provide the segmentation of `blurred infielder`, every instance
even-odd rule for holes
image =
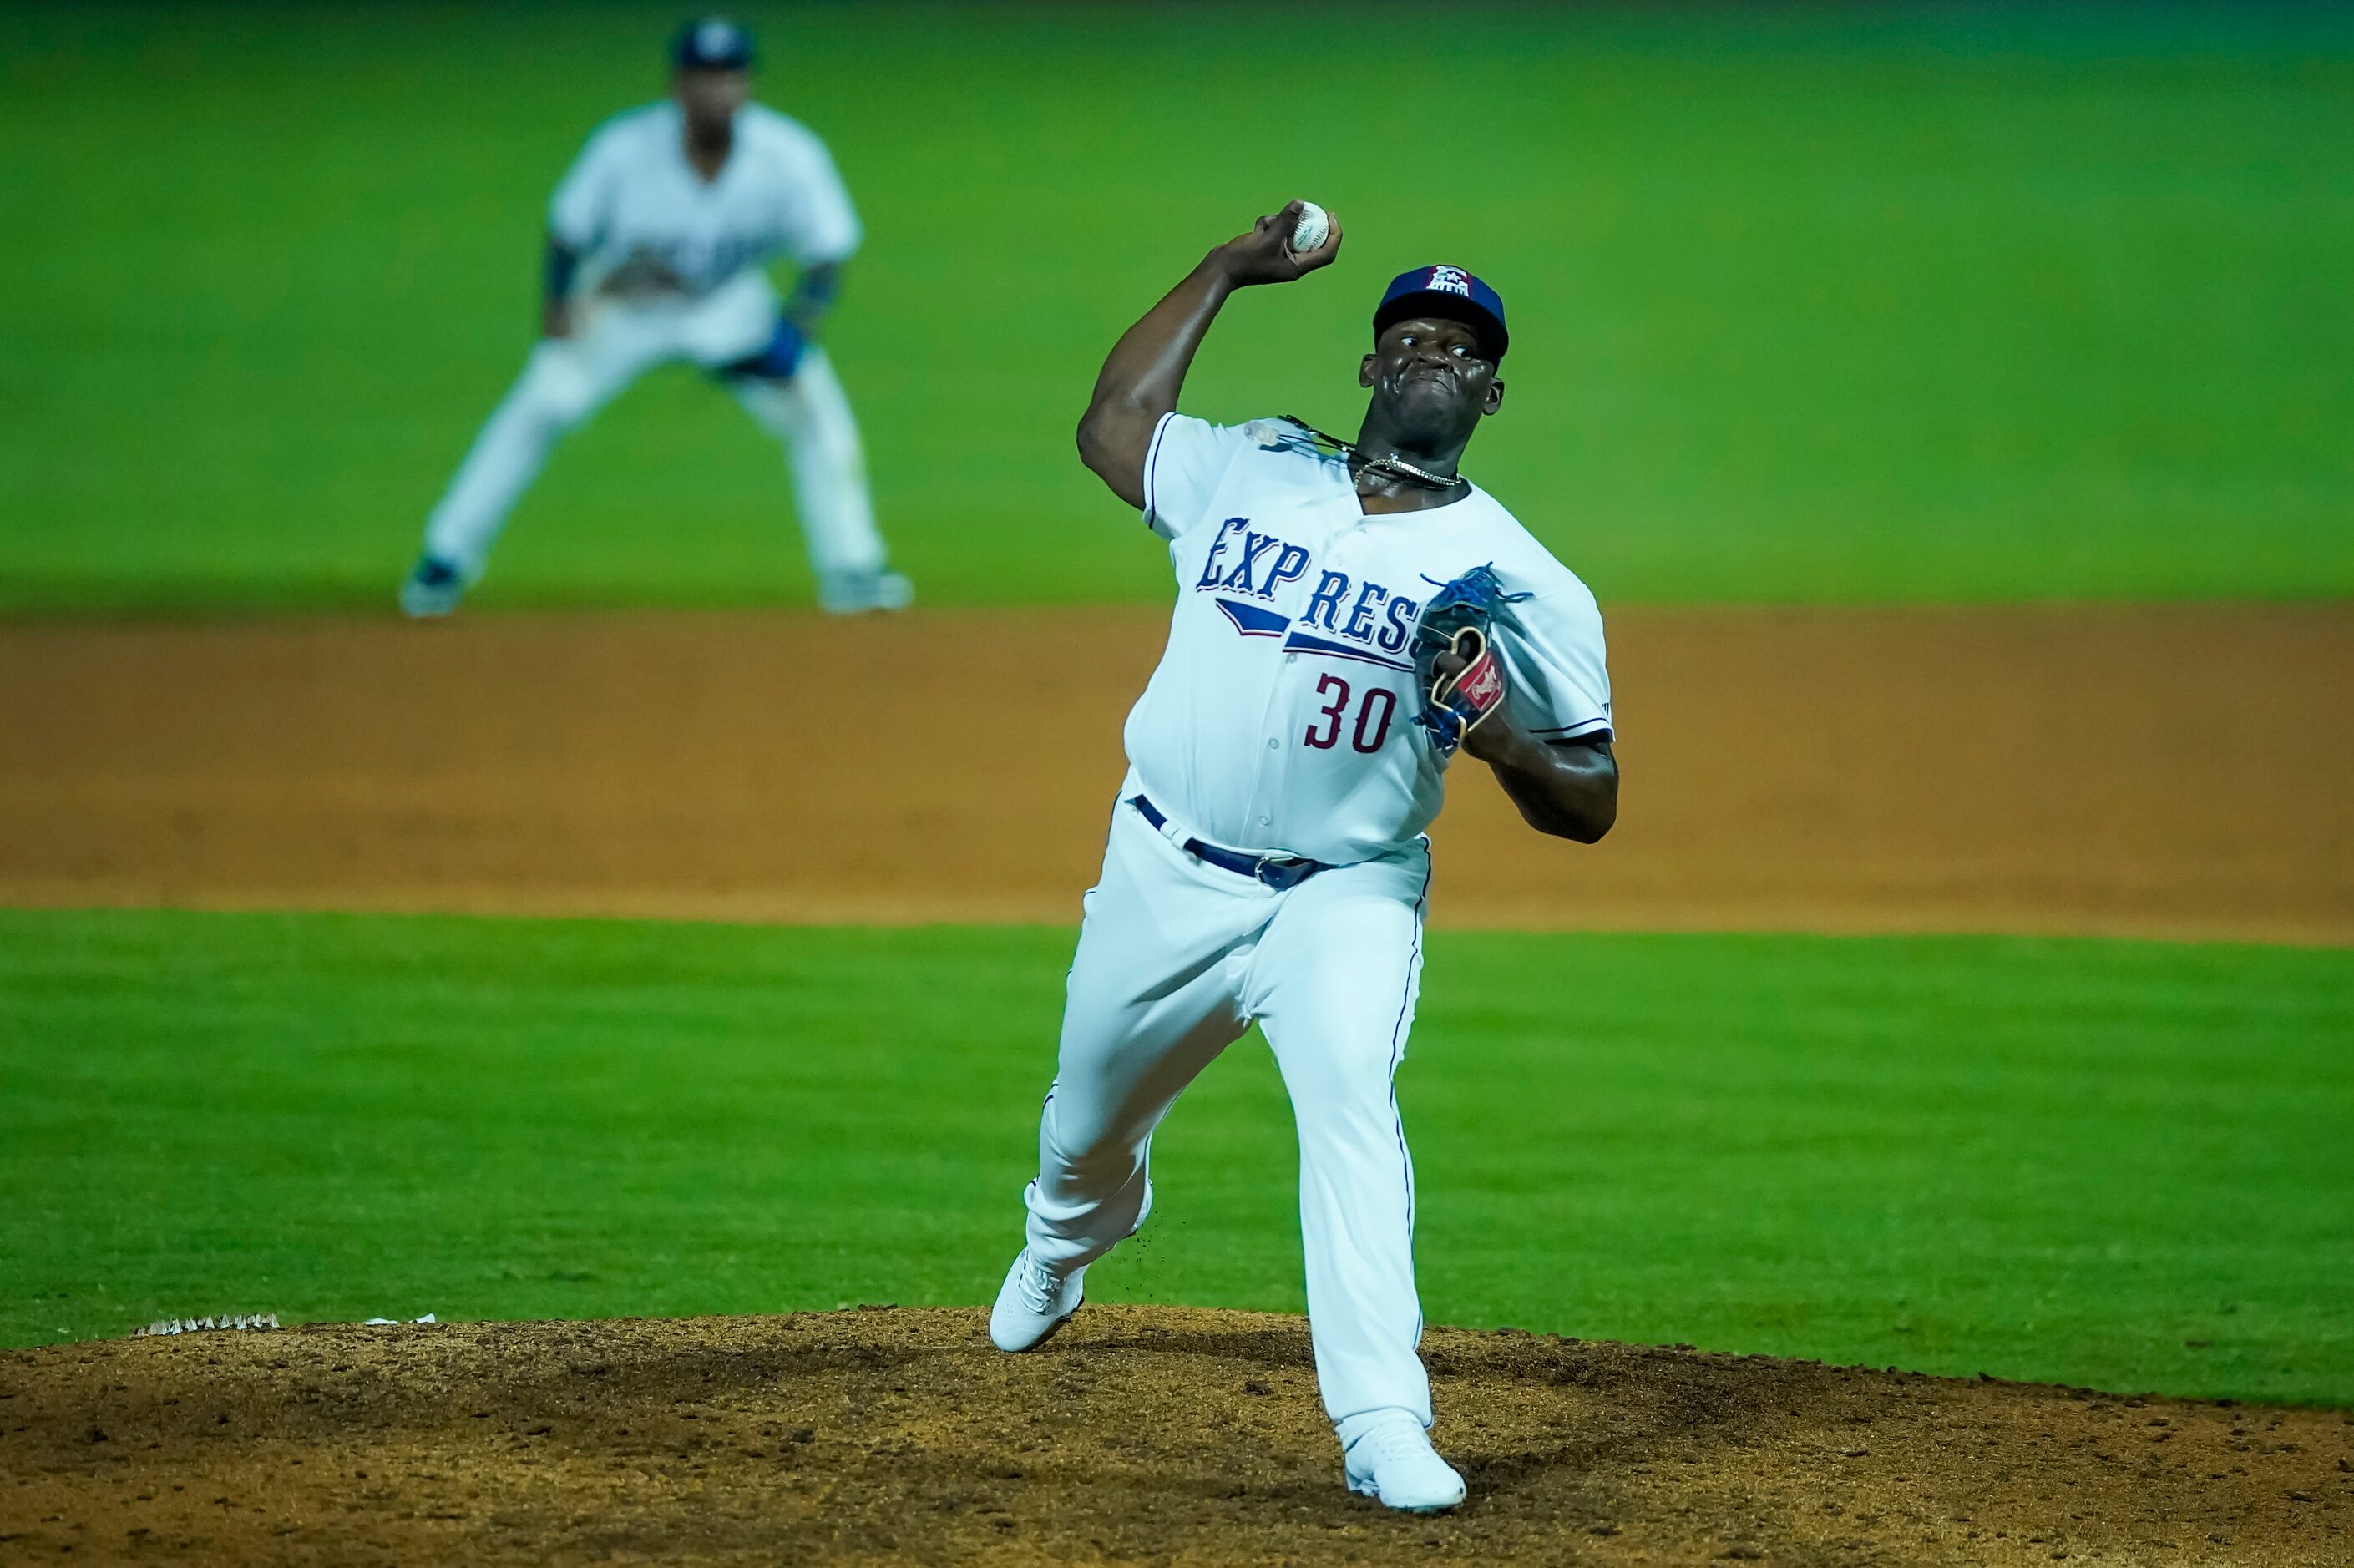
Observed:
[[[427,523],[424,554],[401,592],[411,616],[446,615],[477,577],[511,508],[538,473],[554,444],[650,367],[689,360],[715,374],[761,428],[790,446],[801,521],[825,609],[840,612],[903,608],[911,597],[907,579],[887,570],[885,546],[875,525],[857,426],[831,364],[812,336],[861,238],[861,226],[825,146],[807,127],[748,100],[753,41],[736,23],[709,18],[685,26],[673,44],[672,100],[622,114],[598,130],[557,189],[550,207],[543,334],[516,385],[493,415]],[[802,268],[791,298],[781,302],[762,267],[780,256]]]
[[[1497,503],[1457,472],[1467,441],[1503,399],[1504,306],[1485,282],[1453,266],[1425,267],[1397,278],[1380,302],[1359,381],[1372,395],[1357,440],[1346,444],[1288,418],[1219,427],[1174,412],[1188,365],[1225,301],[1238,286],[1290,281],[1332,260],[1341,238],[1296,203],[1216,249],[1119,341],[1077,432],[1082,460],[1168,544],[1180,590],[1165,653],[1124,730],[1129,764],[1069,976],[1056,1074],[1041,1118],[1038,1177],[1026,1188],[1027,1235],[991,1312],[991,1339],[1009,1352],[1034,1349],[1080,1307],[1085,1269],[1142,1224],[1152,1203],[1148,1159],[1152,1132],[1187,1084],[1256,1020],[1271,1044],[1296,1114],[1308,1304],[1320,1389],[1352,1488],[1396,1509],[1428,1512],[1461,1502],[1464,1481],[1434,1450],[1412,1256],[1414,1178],[1392,1086],[1416,1006],[1430,822],[1457,747],[1485,763],[1536,830],[1590,843],[1613,824],[1618,790],[1602,626],[1593,596]]]

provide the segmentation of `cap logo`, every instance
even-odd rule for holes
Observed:
[[[704,23],[696,29],[695,52],[705,58],[723,58],[734,52],[736,42],[736,28],[726,21],[710,20]]]
[[[1461,269],[1450,266],[1434,266],[1430,270],[1426,287],[1428,291],[1450,292],[1469,298],[1472,294],[1469,275]]]

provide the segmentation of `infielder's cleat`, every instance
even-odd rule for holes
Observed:
[[[1064,1277],[1034,1256],[1025,1246],[1010,1269],[991,1314],[990,1334],[993,1344],[1002,1351],[1016,1353],[1037,1349],[1076,1313],[1082,1303],[1084,1266]]]
[[[429,555],[421,558],[400,590],[399,604],[404,612],[413,618],[424,619],[447,616],[457,608],[464,591],[463,578],[456,567]]]
[[[896,611],[908,607],[913,598],[912,584],[905,576],[889,571],[837,573],[821,579],[820,603],[826,611],[841,616],[874,611]]]
[[[1416,1513],[1433,1513],[1453,1509],[1464,1501],[1467,1489],[1461,1476],[1437,1454],[1419,1421],[1408,1412],[1376,1412],[1369,1421],[1361,1416],[1342,1425],[1345,1478],[1352,1491],[1373,1497],[1390,1509]],[[1362,1431],[1349,1431],[1359,1420],[1367,1421]]]

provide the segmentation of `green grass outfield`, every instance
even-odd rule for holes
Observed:
[[[411,917],[7,913],[0,929],[0,1343],[120,1334],[158,1315],[273,1309],[290,1319],[666,1314],[986,1301],[1013,1246],[1071,937],[1057,928],[844,930]],[[2168,1392],[2354,1404],[2354,952],[1988,938],[1438,936],[1402,1093],[1421,1174],[1420,1268],[1431,1319]],[[1158,1143],[1156,1219],[1090,1278],[1098,1298],[1299,1308],[1293,1139],[1278,1081],[1255,1039],[1232,1050],[1182,1103]]]
[[[1319,6],[892,9],[754,9],[774,62],[766,94],[830,138],[871,227],[831,341],[868,433],[883,519],[928,601],[1016,604],[1147,598],[1162,590],[1162,560],[1074,461],[1068,431],[1110,338],[1214,240],[1295,194],[1322,199],[1348,219],[1351,249],[1333,273],[1239,301],[1204,359],[1191,405],[1217,418],[1288,410],[1348,429],[1364,316],[1392,270],[1444,257],[1490,273],[1511,301],[1511,401],[1469,466],[1614,602],[2336,596],[2354,592],[2354,19],[2325,8],[1712,12],[1661,15]],[[15,9],[0,62],[0,196],[17,219],[0,264],[0,611],[386,604],[429,505],[528,345],[543,203],[589,128],[660,89],[659,52],[680,6],[181,5]],[[807,592],[775,452],[693,376],[658,376],[563,451],[500,553],[482,605],[797,601]]]

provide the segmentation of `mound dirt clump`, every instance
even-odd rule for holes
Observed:
[[[2354,1552],[2354,1414],[2126,1397],[1515,1334],[1434,1330],[1425,1340],[1441,1412],[1438,1439],[1472,1484],[1470,1504],[1443,1519],[1397,1517],[1343,1491],[1300,1319],[1235,1312],[1094,1306],[1040,1353],[1010,1359],[988,1348],[979,1311],[875,1309],[769,1318],[285,1330],[69,1345],[0,1354],[0,1560],[258,1563],[524,1563],[648,1560],[684,1563],[1421,1561],[1767,1563],[2348,1563]]]

